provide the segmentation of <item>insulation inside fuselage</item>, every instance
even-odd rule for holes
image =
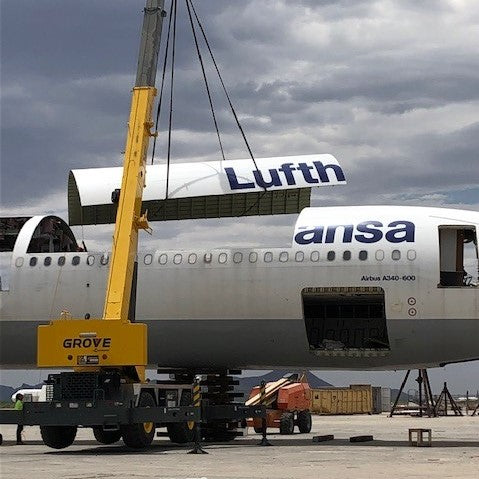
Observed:
[[[308,338],[311,349],[336,350],[361,349],[389,349],[389,344],[386,323],[384,292],[380,287],[369,291],[314,290],[314,288],[307,288],[302,294],[305,324]]]

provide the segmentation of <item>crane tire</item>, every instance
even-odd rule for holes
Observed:
[[[40,426],[40,430],[42,439],[45,445],[51,448],[58,449],[62,449],[67,447],[71,445],[74,441],[76,436],[77,430],[77,426]]]
[[[192,429],[188,423],[171,423],[167,425],[167,430],[168,436],[171,442],[179,444],[183,444],[193,442],[195,433],[194,424]]]
[[[92,428],[94,436],[97,441],[102,444],[108,445],[113,444],[117,442],[121,439],[122,435],[121,430],[105,430],[100,426],[96,426]]]
[[[194,430],[195,422],[187,422],[185,423],[171,423],[167,424],[167,430],[168,436],[171,442],[179,444],[184,444],[189,443],[194,441],[195,437],[195,428]],[[192,391],[188,390],[184,390],[181,396],[180,402],[180,406],[192,406]]]
[[[125,425],[121,427],[121,433],[123,441],[127,447],[135,449],[144,449],[151,445],[154,438],[155,430],[155,423],[138,423]],[[138,407],[155,407],[156,405],[155,400],[151,394],[147,393],[141,393],[138,404]]]

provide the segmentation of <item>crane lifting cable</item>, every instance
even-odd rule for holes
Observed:
[[[221,154],[222,160],[225,160],[225,155],[212,97],[197,33],[198,27],[205,44],[224,93],[233,116],[250,156],[256,169],[258,169],[256,161],[227,89],[211,47],[207,37],[206,32],[196,10],[192,0],[185,0],[187,10],[198,59],[200,66],[212,117]],[[158,133],[161,112],[164,87],[169,56],[171,55],[170,67],[169,116],[168,126],[167,159],[166,198],[168,198],[169,177],[171,156],[171,148],[173,113],[174,76],[175,62],[177,13],[178,9],[177,4],[177,0],[171,0],[166,47],[164,57],[161,86],[156,117],[155,129]],[[156,137],[155,137],[152,151],[151,164],[154,163],[156,148]],[[250,209],[256,205],[252,204],[241,216],[246,215]],[[258,201],[260,201],[263,195],[259,195]],[[264,185],[264,193],[267,189]]]
[[[207,38],[205,30],[200,20],[193,3],[192,0],[184,0],[190,5],[195,17],[197,23],[199,27],[206,45],[217,74],[231,110],[238,128],[241,134],[247,148],[249,154],[253,162],[256,169],[258,169],[255,158],[249,144],[230,97],[216,61],[212,50],[209,42]]]
[[[164,59],[162,70],[162,76],[158,103],[156,115],[155,126],[155,132],[158,132],[159,128],[160,113],[162,104],[163,94],[165,81],[165,77],[167,66],[169,47],[171,27],[172,17],[173,8],[170,8],[169,20],[168,21],[167,38]],[[152,151],[151,164],[153,164],[155,155],[156,145],[157,139],[157,135],[155,135],[153,141]]]
[[[175,63],[176,41],[177,12],[177,0],[172,0],[172,8],[174,9],[173,16],[172,48],[171,63],[170,90],[169,116],[168,131],[167,154],[167,165],[166,188],[166,195],[165,199],[168,199],[169,188],[169,184],[171,151],[171,136],[172,132],[173,110],[174,81]]]
[[[148,167],[148,180],[141,204],[141,211],[144,216],[148,210],[150,221],[161,221],[287,214],[297,213],[310,204],[312,186],[347,184],[339,162],[331,155],[309,155],[263,158],[260,163],[256,161],[232,102],[193,0],[184,0],[189,19],[180,24],[179,11],[183,5],[178,0],[170,0],[170,8],[166,44],[161,61],[163,68],[158,107],[156,114],[156,131],[151,133],[149,121],[140,125],[151,136],[155,137],[160,125],[168,114],[168,134],[164,136],[168,144],[166,162]],[[191,29],[201,70],[222,158],[217,161],[192,161],[175,164],[171,162],[173,133],[176,50],[176,32],[184,26]],[[105,170],[103,181],[97,182],[98,172],[90,169],[71,170],[68,181],[68,211],[70,225],[105,224],[115,222],[123,192],[122,177],[125,168],[110,168]],[[206,78],[210,60],[221,84],[220,93],[225,95],[229,106],[249,153],[249,159],[253,161],[226,159],[224,144],[214,104],[216,91],[211,88],[211,78]],[[145,9],[145,13],[154,13],[162,18],[169,15],[163,10],[164,0],[146,0],[150,2],[161,2],[161,9]],[[156,60],[149,70],[141,75],[147,77],[155,77],[157,66]],[[154,162],[157,145],[155,140],[150,161]],[[313,178],[309,173],[310,169],[318,172],[319,177]],[[155,30],[155,39],[161,35],[161,31]]]
[[[196,33],[196,31],[191,13],[190,2],[186,0],[186,4],[190,23],[195,44],[198,58],[200,63],[206,90],[214,123],[221,152],[222,158],[225,161],[225,157],[223,147],[217,122],[212,98],[210,91],[203,60]]]

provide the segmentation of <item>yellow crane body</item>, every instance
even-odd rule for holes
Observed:
[[[150,137],[157,134],[150,131],[153,125],[151,119],[156,90],[154,86],[163,14],[163,0],[147,0],[142,33],[136,83],[133,89],[126,143],[122,183],[117,199],[118,205],[103,317],[94,319],[72,319],[68,312],[64,311],[60,318],[38,327],[37,342],[37,365],[43,368],[72,367],[78,371],[91,371],[114,368],[123,371],[123,377],[131,381],[144,381],[147,362],[147,328],[145,324],[131,322],[129,316],[132,287],[137,287],[133,279],[138,246],[138,230],[143,229],[149,230],[146,214],[141,214],[143,190],[145,186],[146,160]]]
[[[124,168],[113,242],[112,257],[108,280],[103,318],[109,320],[116,320],[123,319],[128,317],[134,263],[137,254],[138,234],[138,229],[148,229],[146,218],[140,216],[143,190],[145,185],[146,159],[152,123],[150,121],[153,103],[156,93],[156,89],[152,87],[134,87],[133,92],[125,154]]]
[[[128,319],[134,264],[137,253],[138,237],[138,229],[148,229],[147,216],[141,216],[142,195],[145,184],[146,158],[151,132],[151,114],[156,91],[155,87],[135,87],[133,91],[125,153],[124,168],[113,241],[112,255],[107,286],[103,319],[72,319],[66,314],[47,325],[39,326],[37,337],[37,366],[42,367],[121,367],[136,366],[139,380],[144,379],[144,369],[147,363],[147,325],[139,323],[131,323]]]
[[[145,366],[147,362],[147,330],[145,324],[122,321],[105,321],[101,319],[80,320],[70,319],[59,319],[38,328],[38,366],[47,368],[68,367],[80,368],[93,367]]]

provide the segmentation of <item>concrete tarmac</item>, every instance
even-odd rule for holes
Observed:
[[[378,416],[314,416],[312,433],[289,436],[269,434],[272,447],[258,447],[260,435],[252,433],[228,443],[205,444],[204,448],[210,455],[187,455],[190,446],[175,446],[163,437],[156,439],[150,449],[141,452],[129,450],[120,443],[112,446],[97,445],[90,429],[80,429],[73,446],[59,451],[48,448],[42,444],[38,427],[26,427],[24,432],[25,446],[15,446],[15,426],[0,426],[4,441],[0,449],[0,479],[33,477],[37,479],[63,478],[67,479],[134,478],[177,479],[206,478],[210,479],[229,478],[243,479],[272,478],[277,479],[302,478],[353,479],[372,478],[446,478],[477,479],[479,475],[479,417],[416,418],[401,416],[390,418],[383,414]],[[432,428],[433,440],[432,448],[408,446],[408,428]],[[374,435],[374,441],[363,443],[349,443],[349,436]],[[312,436],[334,433],[335,439],[329,442],[313,443]]]

